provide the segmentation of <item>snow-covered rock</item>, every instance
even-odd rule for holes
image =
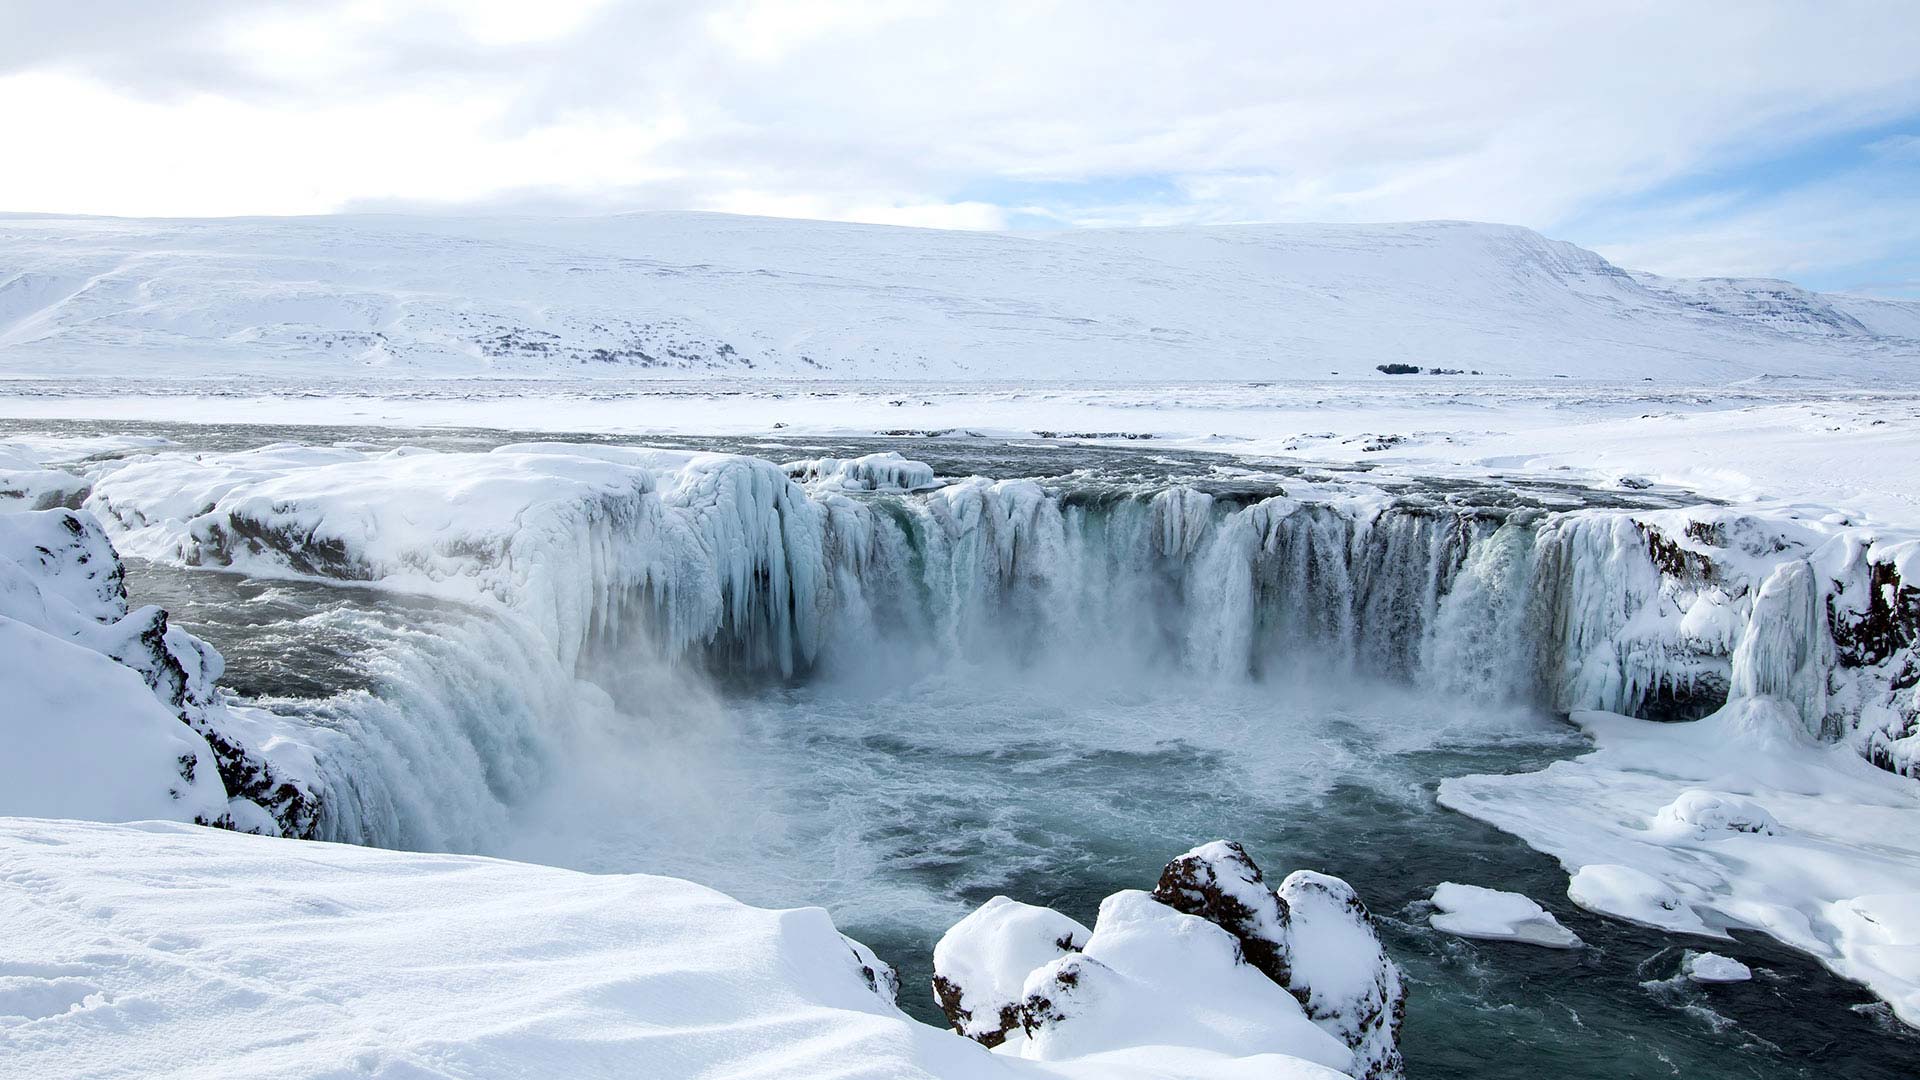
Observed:
[[[89,492],[90,486],[84,478],[69,471],[44,467],[38,460],[12,447],[0,444],[0,513],[45,510],[61,507],[77,508]]]
[[[210,747],[154,697],[139,675],[103,654],[6,616],[0,616],[0,682],[6,698],[0,727],[0,814],[126,821],[159,818],[212,822],[228,814],[227,797]]]
[[[1288,992],[1243,960],[1236,938],[1208,921],[1173,910],[1143,891],[1127,890],[1104,899],[1086,948],[1035,969],[1024,982],[1027,1041],[1019,1048],[1023,1056],[1040,1060],[1059,1060],[1153,1046],[1194,1046],[1231,1057],[1274,1054],[1307,1059],[1360,1077],[1351,1048],[1312,1022]]]
[[[1729,793],[1690,788],[1680,793],[1672,802],[1661,808],[1650,827],[1656,831],[1697,838],[1709,838],[1716,834],[1735,833],[1774,835],[1781,826],[1766,809],[1754,800]]]
[[[1155,899],[1184,913],[1196,915],[1228,931],[1241,943],[1243,958],[1281,987],[1291,983],[1289,955],[1289,911],[1240,844],[1230,841],[1213,841],[1176,858],[1167,864],[1153,892]]]
[[[1346,1049],[1300,1016],[1297,1004],[1251,969],[1233,962],[1233,941],[1220,930],[1139,897],[1144,910],[1106,920],[1113,977],[1139,1004],[1162,1004],[1130,972],[1218,993],[1237,970],[1249,994],[1192,1001],[1161,1022],[1115,1039],[1065,1023],[1047,1034],[1048,1061],[1022,1060],[908,1018],[877,990],[872,953],[844,939],[823,909],[754,909],[692,882],[646,875],[588,874],[486,858],[401,852],[243,835],[155,821],[130,826],[0,817],[0,862],[9,872],[0,907],[7,937],[5,974],[0,974],[0,1056],[10,1073],[31,1076],[239,1076],[300,1080],[364,1073],[380,1076],[644,1076],[652,1080],[761,1076],[793,1080],[1110,1080],[1338,1080]],[[1293,1014],[1256,1015],[1260,994]]]
[[[169,623],[166,613],[153,605],[129,611],[122,565],[99,523],[90,513],[62,509],[0,516],[0,620],[7,627],[0,660],[6,669],[10,706],[0,717],[8,748],[2,812],[119,820],[149,817],[188,820],[293,835],[311,835],[317,810],[311,760],[258,709],[230,709],[216,685],[224,664],[212,646]]]
[[[1403,976],[1381,946],[1370,915],[1350,885],[1337,877],[1298,869],[1287,876],[1275,892],[1288,909],[1289,990],[1305,1007],[1309,1017],[1352,1048],[1359,1080],[1393,1080],[1403,1074],[1404,1064],[1398,1042],[1407,1002]]]
[[[1104,901],[1092,933],[1056,912],[997,897],[951,929],[936,950],[934,991],[956,1031],[1027,1057],[1048,1059],[1155,1043],[1212,1047],[1230,1055],[1277,1052],[1323,1061],[1361,1080],[1397,1079],[1405,1069],[1397,1043],[1405,1003],[1400,971],[1384,954],[1367,913],[1349,887],[1337,878],[1301,871],[1289,876],[1278,891],[1268,888],[1257,865],[1238,843],[1215,840],[1169,862],[1153,892],[1123,891]]]
[[[1686,977],[1695,983],[1712,984],[1747,981],[1752,978],[1752,971],[1749,966],[1737,960],[1709,952],[1689,953],[1684,966]]]
[[[1445,881],[1435,888],[1431,900],[1437,911],[1428,918],[1435,929],[1462,937],[1498,941],[1512,941],[1552,948],[1572,949],[1582,946],[1582,940],[1537,903],[1522,894]]]
[[[947,931],[933,949],[933,993],[954,1030],[989,1047],[1024,1037],[1022,1011],[1026,1000],[1025,983],[1031,973],[1057,959],[1084,949],[1091,932],[1079,923],[1055,911],[995,896]]]

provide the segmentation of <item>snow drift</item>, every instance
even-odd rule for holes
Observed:
[[[274,834],[311,835],[316,804],[309,778],[313,767],[300,746],[279,736],[266,713],[229,705],[216,683],[224,668],[219,653],[194,636],[169,625],[166,612],[151,606],[129,610],[121,564],[97,521],[85,511],[51,510],[0,515],[0,683],[6,687],[6,708],[0,718],[0,813],[117,820],[171,818]]]

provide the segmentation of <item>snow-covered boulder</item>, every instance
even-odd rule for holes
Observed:
[[[1310,1018],[1352,1048],[1359,1080],[1386,1080],[1404,1075],[1404,1063],[1397,1041],[1405,1013],[1405,987],[1400,969],[1384,954],[1370,915],[1351,886],[1339,878],[1302,869],[1289,874],[1276,891],[1289,912],[1289,991],[1303,1003]]]
[[[1535,902],[1522,894],[1444,881],[1432,893],[1432,902],[1437,911],[1428,918],[1434,928],[1457,936],[1485,940],[1518,942],[1552,948],[1573,949],[1583,945],[1581,939]]]
[[[260,710],[231,709],[216,685],[224,666],[219,653],[202,640],[170,624],[165,610],[150,605],[129,611],[122,566],[97,519],[87,512],[61,509],[0,516],[0,618],[9,629],[0,647],[10,706],[0,714],[0,733],[8,742],[7,768],[21,771],[6,787],[5,812],[122,820],[132,817],[170,818],[293,835],[312,835],[318,809],[312,763],[296,743],[283,739]]]
[[[0,814],[125,821],[158,818],[214,823],[228,814],[227,800],[210,747],[155,699],[139,675],[98,652],[0,614],[0,685],[5,688],[5,705],[0,710]]]
[[[1273,891],[1240,844],[1215,840],[1169,862],[1153,892],[1122,891],[1104,901],[1091,935],[1064,915],[997,897],[954,927],[936,949],[935,993],[957,1031],[1027,1057],[1053,1059],[1150,1044],[1208,1047],[1222,1054],[1279,1053],[1325,1062],[1361,1080],[1385,1080],[1404,1074],[1396,1037],[1405,1013],[1400,970],[1386,958],[1365,909],[1345,882],[1323,875],[1297,871]]]
[[[1694,982],[1704,984],[1716,984],[1749,981],[1752,977],[1752,971],[1749,966],[1735,959],[1708,952],[1688,954],[1684,967],[1686,977]]]
[[[1175,911],[1141,890],[1117,892],[1105,900],[1085,949],[1036,969],[1025,982],[1027,1043],[1022,1054],[1040,1060],[1062,1060],[1149,1046],[1191,1047],[1233,1057],[1273,1054],[1302,1058],[1351,1074],[1355,1057],[1347,1046],[1312,1022],[1290,994],[1243,960],[1236,938],[1208,921]]]
[[[862,982],[875,994],[890,1005],[896,1003],[900,980],[895,970],[863,943],[842,935],[843,939],[852,955],[853,965],[860,975]]]
[[[1240,943],[1245,960],[1284,988],[1290,984],[1288,953],[1288,910],[1272,889],[1266,885],[1259,869],[1240,844],[1229,841],[1214,841],[1169,861],[1153,893],[1155,899],[1181,912],[1199,916],[1230,932]]]
[[[1772,836],[1780,830],[1779,824],[1767,809],[1751,798],[1699,788],[1689,788],[1658,812],[1652,824],[1652,830],[1657,833],[1701,839],[1736,833]]]
[[[1216,840],[1176,858],[1167,865],[1153,895],[1164,904],[1211,921],[1237,938],[1245,961],[1296,997],[1314,1021],[1347,1044],[1354,1051],[1359,1077],[1397,1077],[1404,1069],[1396,1040],[1404,1014],[1404,988],[1399,970],[1385,955],[1368,913],[1350,886],[1340,879],[1308,871],[1295,871],[1275,891],[1267,886],[1260,870],[1240,844]]]
[[[888,451],[851,458],[826,457],[789,461],[782,466],[789,477],[808,485],[843,491],[916,491],[935,486],[935,472],[929,464],[905,458],[897,452]]]
[[[1025,984],[1032,971],[1084,948],[1091,932],[1074,920],[1055,911],[996,896],[949,929],[934,948],[933,994],[954,1030],[993,1048],[1011,1037],[1022,1038],[1022,1008],[1026,998]]]

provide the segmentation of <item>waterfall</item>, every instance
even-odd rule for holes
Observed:
[[[1796,707],[1810,732],[1838,739],[1850,723],[1828,714],[1835,657],[1826,615],[1836,596],[1858,608],[1879,593],[1848,583],[1882,565],[1853,543],[1848,569],[1814,574],[1824,539],[1784,531],[1753,541],[1754,522],[1714,508],[1647,512],[1475,505],[1355,487],[1297,494],[972,477],[935,486],[918,463],[817,460],[786,467],[744,456],[557,445],[506,446],[487,454],[299,452],[287,447],[230,455],[154,455],[100,476],[91,501],[123,546],[153,558],[272,574],[333,575],[461,601],[461,617],[386,635],[370,690],[345,694],[307,710],[331,769],[328,835],[398,846],[465,846],[493,832],[560,750],[612,717],[664,714],[688,685],[714,679],[751,685],[843,676],[896,680],[961,663],[996,672],[1139,678],[1184,672],[1231,680],[1378,678],[1455,698],[1690,719],[1712,710],[1730,695],[1774,697]],[[456,506],[422,529],[420,506]],[[1895,720],[1912,712],[1904,698],[1883,706]]]

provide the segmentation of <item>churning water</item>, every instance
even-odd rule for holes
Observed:
[[[692,878],[760,905],[820,904],[902,972],[902,1006],[939,1023],[926,987],[933,941],[969,908],[1000,892],[1089,921],[1107,892],[1150,885],[1167,858],[1209,838],[1241,839],[1273,878],[1298,867],[1324,870],[1352,881],[1380,921],[1389,950],[1413,981],[1404,1045],[1411,1075],[1426,1077],[1905,1076],[1916,1045],[1864,993],[1759,938],[1722,948],[1759,969],[1753,983],[1707,989],[1672,983],[1684,941],[1585,915],[1564,900],[1565,875],[1549,860],[1497,831],[1435,806],[1433,788],[1448,775],[1529,770],[1582,751],[1585,740],[1556,716],[1524,702],[1492,706],[1402,678],[1414,659],[1404,642],[1348,633],[1366,660],[1270,651],[1253,678],[1151,661],[1167,629],[1131,627],[1058,645],[1009,624],[1003,648],[894,648],[884,637],[831,651],[834,663],[790,679],[600,652],[563,672],[535,631],[501,614],[349,585],[273,581],[135,562],[128,582],[137,599],[162,604],[228,656],[228,686],[312,727],[329,788],[326,835],[361,842],[482,852],[601,871],[647,871]],[[942,441],[912,448],[946,475],[1075,476],[1082,491],[1219,466],[1193,455]],[[1537,898],[1591,945],[1575,953],[1458,940],[1427,929],[1421,900],[1443,879],[1516,890]],[[158,432],[200,446],[254,446],[277,438],[393,440],[391,433],[181,429]],[[1435,482],[1425,492],[1435,500],[1568,505],[1569,492],[1471,489]],[[726,442],[715,447],[777,458],[874,449],[809,440],[803,448]],[[494,433],[406,434],[406,442],[468,448],[510,440]],[[1324,612],[1304,604],[1279,632],[1288,641]]]

